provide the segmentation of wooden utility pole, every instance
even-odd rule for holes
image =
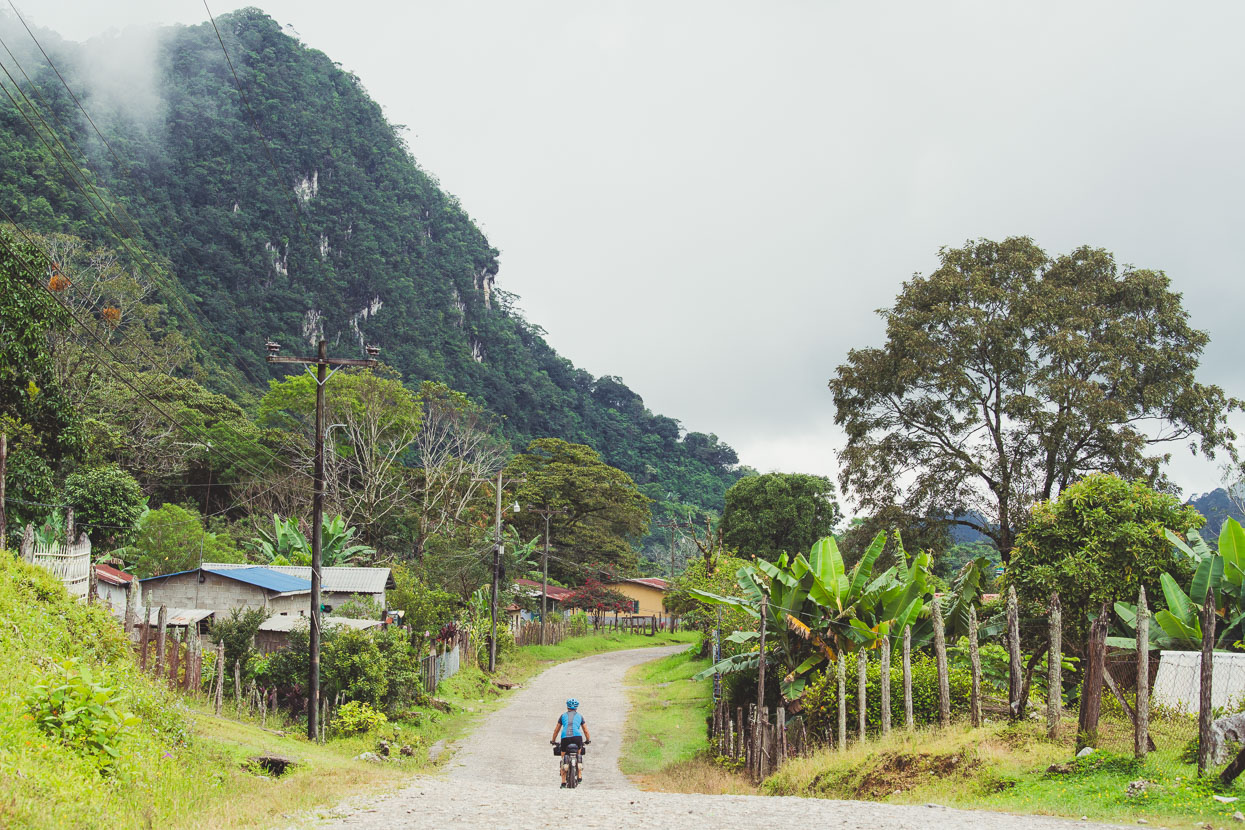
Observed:
[[[278,355],[281,346],[271,341],[266,344],[268,363],[298,364],[315,367],[316,395],[315,439],[312,533],[312,546],[309,651],[308,694],[308,737],[314,741],[318,738],[319,695],[320,683],[322,534],[324,487],[325,387],[331,374],[328,370],[331,365],[334,372],[345,366],[372,368],[379,364],[376,359],[380,349],[372,345],[366,347],[368,359],[328,358],[326,340],[320,339],[315,357],[283,357]]]
[[[502,535],[502,496],[505,485],[527,481],[523,478],[503,479],[503,471],[499,470],[495,481],[496,501],[495,536],[493,550],[492,578],[490,607],[491,613],[491,640],[489,650],[489,673],[495,672],[496,668],[497,611],[501,558],[503,552]],[[476,481],[494,483],[491,479],[475,479]]]
[[[548,583],[548,558],[550,550],[550,520],[552,515],[565,515],[568,511],[562,508],[528,506],[530,511],[543,517],[545,525],[544,544],[544,549],[542,557],[542,580],[540,645],[546,645],[547,591]]]

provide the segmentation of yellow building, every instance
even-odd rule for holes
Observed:
[[[668,581],[658,578],[634,578],[630,579],[622,579],[606,583],[607,587],[617,590],[632,600],[632,615],[661,617],[665,614],[664,596],[669,586]]]

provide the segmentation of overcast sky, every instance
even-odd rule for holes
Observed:
[[[873,310],[890,304],[905,277],[935,268],[938,248],[974,238],[1027,234],[1053,254],[1087,243],[1113,251],[1120,262],[1167,271],[1197,325],[1212,334],[1202,378],[1245,397],[1245,292],[1240,251],[1245,219],[1244,3],[766,2],[594,2],[438,2],[267,0],[258,4],[298,37],[358,74],[393,122],[405,124],[416,160],[454,193],[502,253],[498,286],[521,295],[520,305],[562,354],[595,374],[618,374],[656,411],[680,419],[688,429],[715,432],[758,469],[837,474],[834,453],[841,443],[826,382],[852,346],[881,345],[883,328]],[[192,0],[20,0],[19,10],[73,41],[129,24],[202,22],[205,8]],[[1218,468],[1179,449],[1170,471],[1189,494],[1218,487]],[[238,6],[214,0],[217,15]]]

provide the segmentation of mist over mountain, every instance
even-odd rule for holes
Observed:
[[[213,369],[207,385],[245,398],[278,374],[265,361],[265,341],[276,340],[288,353],[305,353],[323,336],[333,354],[352,357],[372,343],[410,385],[437,379],[485,403],[517,446],[544,435],[589,444],[634,478],[662,514],[677,504],[720,510],[724,490],[742,474],[736,453],[712,434],[684,433],[676,419],[648,411],[641,397],[614,376],[594,377],[554,351],[499,281],[499,255],[456,199],[413,159],[401,134],[354,76],[321,52],[307,48],[257,8],[218,17],[219,36],[211,24],[124,32],[80,45],[37,31],[42,44],[103,135],[101,139],[33,43],[8,20],[5,39],[26,75],[4,80],[13,97],[0,98],[0,206],[21,228],[74,234],[158,264],[169,292],[182,298],[168,303],[169,315],[180,318]],[[581,313],[600,317],[602,337],[644,337],[609,315],[609,297],[584,295]],[[49,135],[57,136],[85,173],[57,160]],[[55,115],[44,131],[35,110]],[[439,83],[438,78],[412,78],[410,83]]]

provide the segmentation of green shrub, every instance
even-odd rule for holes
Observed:
[[[582,611],[575,611],[566,618],[567,628],[567,633],[571,636],[586,636],[591,627],[590,620],[586,612]]]
[[[803,696],[805,715],[810,732],[824,738],[837,732],[837,678],[833,670],[816,675]],[[939,719],[937,669],[934,657],[916,653],[912,658],[912,678],[914,719],[918,725],[937,723]],[[866,696],[867,724],[870,730],[880,730],[881,722],[880,679],[882,670],[874,652],[867,668]],[[952,715],[968,713],[971,688],[971,672],[965,669],[949,667],[949,680]],[[890,667],[892,724],[902,724],[904,720],[901,664],[895,659]],[[857,673],[855,657],[850,655],[847,676],[847,718],[849,733],[854,732],[858,721],[857,692]]]
[[[381,728],[387,724],[388,718],[369,704],[355,700],[343,704],[334,715],[332,722],[332,728],[337,735],[348,736],[366,734]]]
[[[92,758],[102,771],[107,771],[119,756],[118,745],[126,732],[139,723],[139,718],[121,709],[118,704],[118,692],[105,671],[94,672],[75,658],[57,664],[26,696],[25,703],[36,726],[44,733],[77,752]]]

